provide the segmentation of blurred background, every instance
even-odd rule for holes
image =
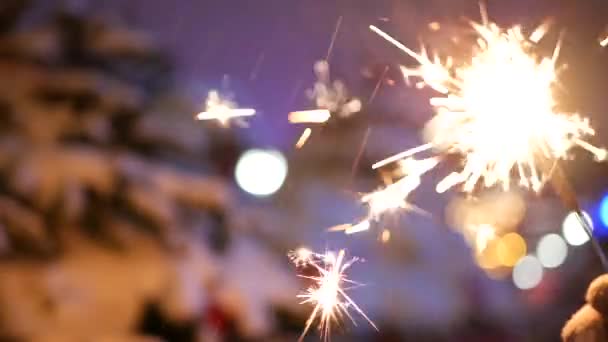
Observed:
[[[356,327],[347,321],[334,329],[334,341],[558,341],[562,325],[582,304],[588,282],[603,271],[581,227],[549,189],[540,193],[486,191],[471,199],[458,194],[437,195],[432,184],[448,171],[440,168],[425,179],[410,201],[432,215],[398,214],[369,231],[349,236],[327,231],[327,227],[356,221],[366,214],[358,195],[379,188],[382,177],[371,170],[371,163],[421,142],[420,132],[432,113],[427,103],[431,92],[406,85],[397,66],[414,63],[368,30],[370,23],[381,27],[411,47],[423,43],[446,53],[457,53],[443,43],[467,31],[467,19],[480,20],[477,0],[276,0],[84,1],[2,0],[0,10],[0,341],[296,341],[312,308],[298,303],[297,294],[307,286],[286,253],[302,246],[318,251],[344,249],[365,260],[352,266],[349,277],[367,285],[351,291],[352,297],[379,327],[378,333],[362,320]],[[554,27],[540,46],[549,54],[562,35],[563,90],[558,97],[560,107],[588,116],[597,131],[593,144],[608,146],[605,92],[608,86],[608,52],[597,43],[608,33],[608,3],[600,0],[488,1],[489,16],[501,26],[521,24],[527,32],[549,19]],[[336,37],[329,57],[331,78],[342,80],[351,94],[363,102],[363,111],[318,128],[301,150],[293,147],[305,127],[287,123],[288,112],[315,108],[305,92],[316,82],[312,64],[327,57],[332,35]],[[608,168],[579,153],[565,166],[600,241],[608,239]],[[225,127],[215,122],[194,120],[212,89],[232,96],[241,106],[255,108],[259,114],[246,120],[249,127]],[[306,340],[319,340],[315,331]]]

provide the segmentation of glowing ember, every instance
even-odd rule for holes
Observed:
[[[607,36],[600,41],[600,46],[604,47],[608,45],[608,36]]]
[[[331,115],[328,109],[316,109],[315,110],[299,111],[289,113],[288,119],[290,123],[324,123],[330,119]]]
[[[303,132],[298,140],[295,145],[298,149],[302,147],[307,142],[310,137],[312,133],[312,131],[310,128],[306,128]]]
[[[346,315],[354,324],[356,324],[349,310],[353,309],[368,321],[370,325],[377,330],[375,325],[346,293],[347,290],[352,289],[362,285],[347,279],[346,272],[352,264],[358,261],[357,257],[349,260],[345,260],[345,250],[340,250],[337,255],[329,251],[323,255],[311,253],[312,257],[306,263],[312,266],[319,272],[319,276],[300,276],[303,278],[313,280],[314,284],[297,297],[303,298],[302,304],[309,303],[315,306],[306,323],[305,328],[299,340],[302,341],[304,337],[314,323],[318,320],[318,327],[323,338],[327,339],[330,333],[332,323],[342,321]]]
[[[207,99],[205,111],[200,113],[196,117],[197,120],[217,120],[222,126],[229,127],[231,120],[232,120],[255,115],[256,111],[253,109],[246,108],[244,109],[238,108],[236,103],[226,98],[222,98],[218,91],[213,90],[209,92]]]
[[[464,191],[471,192],[482,179],[485,187],[500,185],[506,189],[510,186],[512,172],[517,172],[520,185],[539,191],[550,172],[544,164],[567,158],[572,148],[578,146],[590,152],[598,159],[606,158],[606,151],[590,144],[582,139],[595,134],[588,120],[575,114],[557,112],[552,89],[558,84],[556,60],[559,50],[559,44],[551,57],[541,57],[534,53],[535,43],[541,39],[547,30],[548,25],[541,26],[527,39],[518,25],[505,31],[493,23],[483,24],[471,23],[478,36],[473,56],[468,63],[456,66],[450,56],[443,62],[436,56],[430,58],[424,50],[420,53],[416,53],[376,27],[370,26],[372,30],[416,60],[420,65],[413,69],[402,67],[405,78],[414,77],[421,79],[417,86],[428,86],[442,94],[429,100],[437,113],[427,126],[427,136],[429,143],[389,158],[376,164],[375,168],[422,151],[433,149],[441,154],[459,154],[463,156],[463,165],[460,171],[453,172],[437,184],[436,190],[441,193],[456,185],[462,185]]]

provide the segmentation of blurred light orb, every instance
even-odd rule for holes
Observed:
[[[522,290],[526,290],[531,289],[535,287],[541,282],[543,274],[543,268],[541,262],[535,257],[531,255],[528,255],[519,260],[519,261],[515,266],[513,270],[512,276],[515,286]]]
[[[235,173],[236,181],[240,188],[249,193],[256,196],[268,196],[278,191],[281,187],[286,179],[288,168],[287,162],[284,156],[279,152],[275,150],[271,150],[251,149],[243,153],[236,164]]]
[[[599,216],[601,221],[604,226],[608,227],[608,195],[607,195],[605,196],[604,196],[600,203],[599,208]]]
[[[381,240],[383,243],[387,243],[389,242],[391,238],[391,234],[390,230],[386,229],[384,229],[381,235]]]
[[[486,247],[475,255],[478,266],[485,270],[492,270],[497,268],[501,266],[498,257],[497,249],[498,241],[497,239],[490,239],[487,244]]]
[[[569,244],[573,246],[580,246],[584,244],[589,241],[589,237],[587,233],[580,223],[577,217],[575,212],[570,212],[565,218],[563,222],[562,229],[563,236],[567,242]],[[591,218],[587,213],[583,211],[583,215],[584,219],[588,222],[592,230],[593,228],[593,224]]]
[[[523,237],[516,233],[510,233],[503,236],[499,241],[497,247],[497,256],[500,263],[504,266],[508,267],[512,267],[516,265],[520,259],[521,259],[526,255],[527,251],[527,246],[525,241]]]
[[[555,268],[560,266],[566,260],[568,248],[567,244],[561,236],[557,234],[547,234],[541,238],[537,246],[536,253],[541,264],[546,268]]]

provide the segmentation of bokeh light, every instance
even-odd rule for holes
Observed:
[[[538,259],[534,256],[528,255],[519,260],[519,261],[515,266],[512,273],[513,281],[516,287],[523,290],[531,289],[537,286],[541,282],[543,274],[543,269],[542,265]]]
[[[608,195],[605,195],[601,201],[599,205],[599,217],[601,221],[604,226],[608,227]]]
[[[564,237],[568,244],[575,246],[579,246],[584,244],[589,241],[589,237],[587,233],[580,223],[577,217],[575,212],[570,212],[565,218],[563,222],[562,228],[562,232]],[[590,217],[587,213],[583,211],[583,215],[584,219],[588,222],[590,227],[593,229],[593,225],[592,221]]]
[[[497,257],[502,266],[512,267],[517,264],[518,261],[526,255],[527,251],[527,246],[525,240],[519,234],[515,233],[509,233],[504,236],[498,241],[497,248]]]
[[[493,239],[488,241],[488,242],[484,249],[476,253],[476,260],[479,266],[487,271],[488,270],[496,269],[501,266],[497,254],[498,239]]]
[[[556,234],[549,234],[542,237],[539,242],[537,246],[536,253],[542,265],[547,268],[555,268],[560,266],[565,260],[567,256],[568,247],[565,241],[560,235]]]
[[[253,149],[245,152],[239,159],[236,166],[235,173],[236,182],[244,191],[257,196],[267,196],[272,194],[279,190],[284,182],[287,175],[288,166],[286,160],[282,154],[275,150],[267,150]]]

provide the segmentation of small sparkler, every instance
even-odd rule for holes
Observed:
[[[291,258],[297,266],[308,265],[312,266],[320,274],[316,276],[299,276],[315,282],[307,290],[297,297],[303,299],[302,304],[313,304],[314,308],[306,323],[304,330],[298,341],[302,341],[314,323],[318,320],[318,327],[321,335],[325,340],[329,337],[333,323],[337,323],[347,317],[356,325],[355,321],[349,310],[352,309],[364,318],[373,327],[377,330],[376,326],[348,295],[346,291],[362,285],[347,278],[346,272],[359,258],[345,259],[345,250],[341,250],[336,254],[330,251],[323,254],[317,254],[305,248],[301,248],[289,254]]]
[[[567,159],[573,147],[578,146],[590,152],[598,159],[606,158],[606,150],[595,147],[583,139],[595,133],[587,119],[575,114],[558,112],[552,90],[558,83],[556,62],[559,52],[559,43],[551,57],[541,57],[534,54],[534,43],[543,38],[548,26],[541,26],[526,39],[519,25],[505,31],[493,23],[481,24],[471,23],[479,38],[470,62],[456,66],[451,56],[443,61],[437,56],[430,57],[424,50],[420,53],[415,52],[375,26],[369,28],[420,63],[416,68],[401,67],[405,77],[415,77],[419,79],[418,87],[427,86],[442,94],[429,100],[437,113],[427,127],[429,143],[389,158],[376,164],[375,168],[427,150],[434,150],[442,154],[459,154],[463,156],[462,170],[453,172],[437,184],[436,190],[441,193],[456,185],[462,185],[465,192],[471,192],[482,179],[485,187],[500,185],[508,189],[513,171],[518,174],[520,185],[539,191],[549,175],[551,170],[541,168],[539,159],[547,159],[553,161]]]
[[[227,127],[229,126],[231,121],[235,120],[243,124],[245,123],[238,120],[242,118],[255,115],[256,111],[250,108],[238,108],[236,103],[230,99],[221,97],[218,91],[212,89],[207,96],[205,109],[206,110],[196,115],[196,120],[217,120],[222,126]]]
[[[372,221],[378,221],[384,214],[392,212],[396,210],[403,209],[411,211],[415,210],[423,213],[423,211],[407,201],[408,196],[421,184],[421,177],[427,172],[435,167],[438,161],[434,158],[419,160],[408,158],[399,162],[399,168],[397,173],[403,176],[395,182],[388,184],[383,188],[373,192],[365,194],[361,197],[361,201],[368,206],[369,209],[367,217],[358,223],[352,225],[348,224],[336,226],[329,229],[329,231],[343,231],[348,235],[368,230],[370,229]]]
[[[312,110],[296,111],[289,113],[288,119],[290,123],[299,124],[305,123],[312,124],[325,124],[334,114],[340,117],[347,117],[360,111],[362,106],[360,99],[349,97],[346,87],[343,82],[337,80],[331,81],[329,73],[329,64],[326,59],[315,62],[314,69],[317,79],[312,89],[307,91],[309,98],[314,101],[317,108]],[[310,136],[311,131],[305,131],[298,140],[296,147],[302,147]]]

